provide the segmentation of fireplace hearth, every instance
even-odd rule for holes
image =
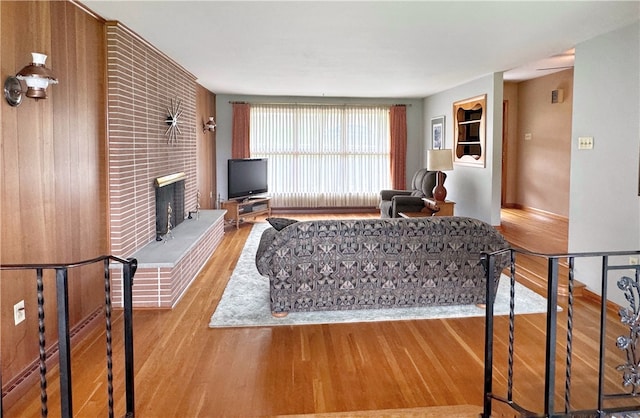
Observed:
[[[185,219],[185,184],[186,174],[181,172],[157,178],[155,180],[156,194],[155,192],[156,202],[155,208],[156,210],[156,240],[160,241],[178,225]]]

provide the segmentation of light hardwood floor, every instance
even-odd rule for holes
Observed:
[[[208,321],[220,298],[250,229],[250,223],[227,229],[223,241],[174,310],[139,310],[134,313],[135,347],[136,413],[140,417],[248,417],[453,406],[476,406],[473,416],[482,411],[484,328],[484,318],[476,318],[260,328],[208,329]],[[104,333],[95,329],[73,352],[74,413],[81,417],[106,416],[106,393]],[[516,382],[514,397],[527,407],[538,408],[542,406],[545,314],[532,314],[517,317]],[[577,408],[595,407],[592,397],[597,387],[597,333],[598,307],[591,300],[576,300],[574,323],[576,328],[573,346],[574,382],[579,383],[572,399]],[[531,232],[540,226],[540,220],[515,211],[518,227],[502,227],[507,238],[550,253],[547,244],[566,245],[566,232],[551,220],[539,234]],[[39,388],[35,387],[5,413],[10,417],[35,417],[40,415]],[[116,416],[124,413],[122,345],[119,337],[116,342]],[[496,320],[496,364],[506,364],[507,319],[499,316]],[[55,417],[60,410],[54,369],[49,386],[50,410]],[[493,383],[497,391],[504,388],[506,378],[503,367]],[[497,405],[495,416],[515,416],[513,412]],[[610,339],[625,331],[615,324],[609,327]],[[620,376],[612,375],[606,379],[606,385],[619,385]],[[291,214],[297,219],[320,218],[329,216]],[[565,343],[560,332],[558,354],[562,357]],[[116,332],[121,333],[121,312],[115,323]],[[420,416],[399,412],[398,416]],[[558,367],[559,379],[565,370]],[[555,403],[562,405],[561,397]]]

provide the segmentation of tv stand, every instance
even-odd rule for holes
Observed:
[[[227,210],[225,216],[225,220],[234,222],[238,230],[239,224],[247,218],[254,218],[261,215],[271,216],[271,197],[251,197],[246,199],[234,200],[229,200],[222,202],[222,208]]]

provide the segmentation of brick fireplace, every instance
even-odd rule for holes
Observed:
[[[180,180],[171,183],[173,219],[171,224],[178,225],[189,208],[195,208],[197,203],[196,82],[195,77],[117,22],[107,22],[107,76],[108,148],[110,253],[125,258],[144,253],[145,248],[156,240],[159,231],[163,235],[163,228],[157,228],[157,223],[167,225],[167,218],[156,221],[157,212],[167,213],[167,202],[161,204],[165,207],[156,211],[158,181],[180,173]],[[140,261],[134,282],[134,307],[173,307],[221,240],[224,225],[202,226],[204,244],[188,246],[185,253],[170,260],[158,260],[146,265]],[[180,132],[171,144],[165,135],[167,112],[172,102],[180,101],[182,113],[179,122]],[[114,277],[114,304],[120,303],[120,285]],[[159,252],[169,253],[168,247]],[[177,193],[180,203],[174,201]]]
[[[196,88],[195,77],[115,22],[109,22],[107,26],[108,126],[109,196],[111,254],[128,257],[156,238],[156,212],[155,179],[174,173],[185,173],[184,194],[186,208],[195,207],[196,203]],[[180,99],[183,111],[179,124],[181,131],[175,143],[169,144],[165,135],[167,108],[174,98]]]

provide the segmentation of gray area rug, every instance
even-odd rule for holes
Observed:
[[[209,327],[213,328],[228,327],[254,327],[267,326],[367,322],[424,319],[435,319],[484,316],[485,310],[473,305],[444,306],[340,311],[306,312],[291,312],[284,318],[276,318],[271,315],[269,295],[269,279],[260,275],[255,265],[255,256],[262,232],[270,226],[267,222],[254,224],[240,256],[235,269],[226,287],[219,303],[210,320]],[[539,313],[546,312],[546,299],[516,282],[515,314]],[[494,307],[494,315],[509,315],[509,278],[503,275],[501,279]]]

